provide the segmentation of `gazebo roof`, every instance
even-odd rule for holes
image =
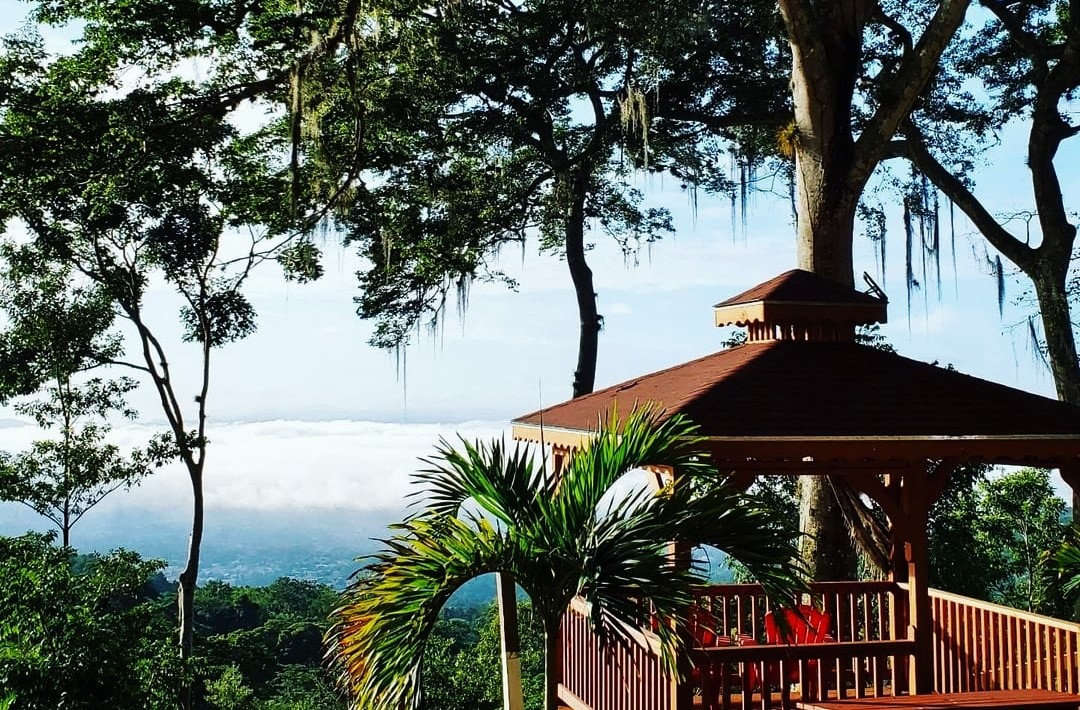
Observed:
[[[853,338],[853,326],[887,321],[887,300],[846,287],[814,273],[795,268],[718,304],[714,307],[715,325],[722,326],[733,324],[741,326],[761,325],[765,328],[750,328],[750,341],[772,336],[772,331],[778,330],[793,339],[820,338],[827,331],[831,340],[846,331],[845,341]],[[831,324],[823,333],[822,324]]]
[[[792,269],[717,304],[717,308],[752,303],[760,301],[862,305],[880,305],[882,301],[874,296],[851,289],[813,273],[802,269]]]
[[[717,460],[738,468],[778,468],[803,471],[844,464],[869,467],[894,462],[944,458],[1048,466],[1080,463],[1080,407],[852,342],[837,341],[777,339],[752,342],[618,384],[513,420],[514,437],[574,447],[597,429],[600,419],[613,411],[625,415],[637,405],[653,402],[671,414],[682,413],[699,425]],[[803,279],[802,272],[790,272],[724,303],[786,292],[821,304],[823,278]],[[834,286],[828,304],[846,299],[881,308],[883,300]]]

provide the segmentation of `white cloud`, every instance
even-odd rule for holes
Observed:
[[[418,458],[433,454],[440,437],[456,445],[458,434],[471,441],[508,435],[502,422],[468,422],[457,424],[398,424],[363,421],[277,421],[213,424],[209,429],[210,444],[205,477],[206,504],[209,508],[269,511],[297,511],[303,509],[353,510],[359,512],[404,511],[411,488],[410,474],[419,468]],[[177,509],[190,507],[191,493],[186,473],[180,465],[169,465],[145,481],[139,489],[115,494],[103,504],[103,508]],[[40,433],[31,425],[0,427],[0,449],[11,451],[23,449]],[[148,425],[125,425],[116,428],[113,439],[119,446],[135,446],[156,431]]]

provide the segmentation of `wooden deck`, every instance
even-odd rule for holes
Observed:
[[[800,702],[796,707],[802,710],[960,710],[968,708],[1008,710],[1015,708],[1037,708],[1043,710],[1078,710],[1080,706],[1080,696],[1045,690],[1004,690],[935,695],[886,697],[807,702]]]
[[[1080,710],[1080,624],[1052,619],[930,589],[932,643],[919,655],[907,617],[907,586],[884,582],[812,583],[809,603],[832,617],[828,643],[787,645],[765,643],[764,618],[771,608],[758,585],[721,585],[700,588],[696,602],[699,617],[689,633],[708,631],[692,651],[693,673],[678,683],[659,660],[659,641],[649,629],[631,633],[630,643],[601,646],[578,599],[572,604],[562,623],[559,661],[561,667],[560,700],[572,710],[874,710],[978,708],[1035,708]],[[909,695],[914,660],[929,668],[930,694]],[[735,645],[712,645],[724,639],[739,639]]]

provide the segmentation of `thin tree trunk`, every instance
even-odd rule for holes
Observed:
[[[193,643],[194,611],[194,595],[198,580],[204,521],[204,501],[201,465],[196,465],[189,472],[193,493],[193,513],[187,560],[185,567],[179,576],[178,604],[180,654],[181,660],[185,662],[191,658]],[[192,710],[192,683],[184,681],[180,689],[180,704],[183,710]]]
[[[545,637],[544,706],[545,710],[558,710],[559,706],[558,693],[558,686],[560,681],[559,658],[559,632],[561,617],[553,620],[544,619]]]
[[[579,340],[577,366],[574,374],[572,396],[576,398],[594,391],[598,352],[598,339],[600,328],[600,318],[598,312],[592,272],[585,259],[585,205],[587,194],[589,169],[583,164],[577,168],[570,177],[570,186],[572,202],[565,229],[566,259],[574,287],[579,315]]]
[[[66,548],[70,546],[70,530],[72,526],[70,519],[70,499],[66,498],[65,497],[63,515],[62,536],[63,546]]]
[[[585,258],[585,204],[587,197],[589,167],[583,163],[568,177],[572,203],[565,227],[565,245],[567,262],[576,294],[580,324],[577,366],[574,375],[571,395],[575,398],[592,392],[595,384],[600,324],[592,273]],[[499,591],[499,610],[503,641],[502,670],[504,709],[517,710],[522,698],[519,661],[511,656],[507,643],[519,646],[517,605],[512,578],[507,575],[499,575],[499,587],[506,585],[511,592]],[[554,635],[546,631],[545,708],[557,710],[558,669],[555,656],[558,628],[556,623]],[[512,641],[507,637],[511,626],[515,632]]]

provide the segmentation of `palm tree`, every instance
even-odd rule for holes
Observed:
[[[613,416],[590,443],[577,451],[557,480],[536,466],[528,447],[516,446],[511,453],[500,442],[468,444],[460,452],[443,443],[417,479],[426,486],[423,511],[402,523],[358,579],[346,591],[328,638],[344,687],[365,707],[396,710],[417,703],[424,647],[443,605],[461,585],[480,574],[509,572],[529,596],[544,625],[546,660],[544,708],[557,709],[556,647],[561,617],[576,594],[585,599],[594,631],[605,641],[626,641],[628,628],[641,628],[654,619],[667,667],[676,671],[686,630],[684,615],[692,601],[692,586],[703,581],[697,572],[670,555],[671,542],[707,544],[723,550],[746,566],[773,599],[789,599],[798,585],[797,550],[788,533],[748,496],[721,482],[696,436],[696,427],[679,415],[665,420],[661,412],[648,408],[635,411],[621,423]],[[647,465],[671,467],[674,482],[658,494],[642,491],[603,507],[600,503],[614,482],[624,474]],[[680,485],[689,480],[714,484]]]

